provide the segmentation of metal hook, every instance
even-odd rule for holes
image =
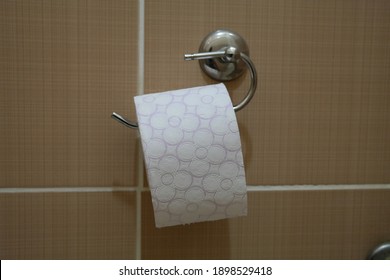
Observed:
[[[137,122],[133,122],[128,120],[120,115],[114,112],[113,112],[111,116],[113,119],[126,126],[134,129],[138,128],[138,126]]]
[[[200,60],[207,59],[224,58],[231,62],[240,58],[241,58],[249,69],[250,73],[251,82],[250,87],[246,95],[242,101],[238,104],[233,106],[234,111],[236,112],[244,108],[250,101],[253,97],[255,93],[257,86],[257,74],[256,69],[253,63],[248,56],[244,53],[237,53],[236,49],[232,48],[229,48],[224,51],[208,52],[192,54],[184,54],[185,60],[193,60],[195,59]],[[215,71],[211,73],[215,76]],[[207,75],[209,73],[205,71]],[[215,78],[217,77],[212,77]]]
[[[254,96],[257,86],[257,74],[255,66],[249,57],[249,51],[246,43],[243,38],[236,33],[230,30],[216,30],[205,37],[199,48],[199,53],[189,54],[184,55],[184,60],[199,60],[201,69],[209,76],[214,79],[220,81],[228,81],[236,78],[242,75],[245,70],[245,66],[249,69],[251,82],[249,90],[243,100],[238,104],[233,106],[234,111],[236,112],[244,108]],[[138,128],[138,123],[130,121],[113,111],[112,118],[124,125],[131,128]]]

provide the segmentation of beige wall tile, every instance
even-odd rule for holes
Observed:
[[[251,192],[248,196],[248,213],[247,217],[159,229],[154,228],[153,214],[149,193],[144,194],[143,207],[142,258],[147,259],[277,259],[365,259],[370,251],[378,244],[389,239],[390,233],[390,207],[388,203],[390,196],[390,190],[350,191],[340,191],[295,191],[273,192]]]
[[[135,185],[135,167],[136,146],[135,133],[119,125],[109,117],[113,110],[134,118],[132,96],[136,94],[137,68],[136,60],[137,40],[137,1],[131,1],[0,1],[0,59],[1,63],[0,74],[1,79],[0,96],[0,187],[41,186],[109,186]]]
[[[386,183],[390,181],[390,131],[390,79],[388,79],[390,66],[389,54],[390,2],[386,1],[292,1],[246,1],[240,2],[229,0],[211,1],[161,1],[152,0],[146,1],[145,30],[145,89],[146,93],[215,83],[201,72],[197,62],[187,62],[182,59],[184,53],[195,52],[206,34],[218,28],[231,28],[244,36],[250,48],[251,57],[258,69],[260,86],[256,95],[248,106],[237,114],[242,138],[248,183],[253,185]],[[236,103],[248,88],[249,80],[247,76],[227,85]]]
[[[155,228],[154,217],[151,200],[149,192],[144,192],[142,198],[142,259],[227,259],[230,255],[230,242],[228,234],[223,234],[229,232],[229,225],[228,220],[223,220],[205,223],[197,223],[190,225],[161,228],[159,229]]]
[[[238,259],[351,259],[365,259],[370,251],[378,244],[387,240],[390,235],[390,208],[387,202],[390,197],[390,190],[364,190],[340,191],[307,191],[277,192],[263,192],[251,193],[249,197],[249,214],[247,218],[232,220],[230,224],[231,256]]]
[[[133,259],[135,255],[135,194],[126,192],[116,192],[112,193],[43,193],[9,194],[0,194],[0,259]]]

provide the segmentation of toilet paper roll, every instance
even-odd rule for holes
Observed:
[[[239,131],[235,113],[226,87],[222,84],[211,85],[144,95],[134,97],[149,185],[151,191],[156,227],[163,227],[205,221],[209,221],[245,215],[247,211],[246,183]]]

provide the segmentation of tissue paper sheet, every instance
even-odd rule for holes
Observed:
[[[245,175],[239,131],[235,113],[226,87],[222,84],[191,88],[138,96],[134,97],[147,173],[153,204],[156,228],[205,221],[218,220],[247,214],[247,200]]]

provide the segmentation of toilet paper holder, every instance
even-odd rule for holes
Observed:
[[[218,81],[229,81],[237,78],[241,76],[248,67],[249,70],[251,80],[249,89],[246,95],[240,103],[233,106],[234,111],[238,111],[244,108],[254,96],[257,86],[257,74],[255,66],[249,57],[249,49],[244,39],[234,31],[226,29],[218,29],[208,34],[201,43],[199,49],[199,53],[189,54],[184,55],[184,60],[199,60],[200,67],[208,76]],[[127,127],[134,128],[138,128],[137,122],[130,121],[113,111],[111,117]]]

